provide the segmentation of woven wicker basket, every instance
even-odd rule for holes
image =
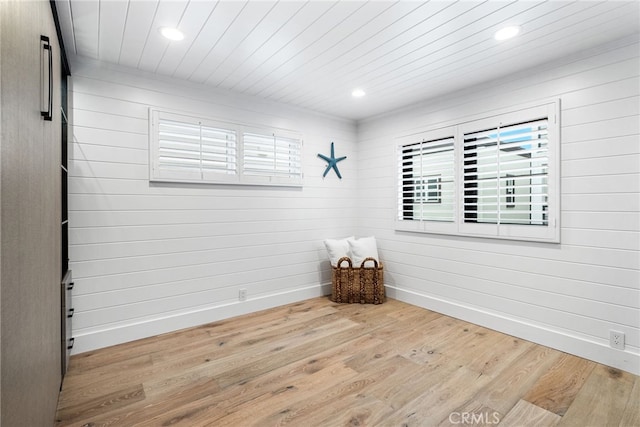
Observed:
[[[360,268],[353,266],[350,257],[342,257],[338,262],[336,267],[332,267],[332,290],[331,301],[339,303],[357,303],[380,304],[385,301],[385,291],[383,277],[383,265],[373,258],[366,258],[362,263]],[[369,261],[373,263],[373,267],[366,267],[365,264]],[[343,267],[343,263],[347,263],[347,267]]]

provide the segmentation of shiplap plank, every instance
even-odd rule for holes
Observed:
[[[268,74],[253,75],[248,83],[243,81],[244,88],[242,92],[258,96],[270,82],[277,80],[279,76],[286,75],[290,71],[307,62],[310,49],[318,49],[322,41],[327,39],[331,42],[342,37],[338,29],[350,18],[355,14],[359,14],[365,6],[365,2],[342,2],[329,9],[312,22],[305,30],[298,34],[293,42],[285,45],[275,53],[261,66],[270,70]]]
[[[95,95],[77,92],[74,95],[74,99],[86,110],[101,113],[111,113],[116,112],[121,115],[126,115],[127,117],[141,119],[148,119],[149,115],[149,109],[147,105],[137,102],[128,101],[116,98]]]
[[[255,207],[256,199],[251,197],[252,193],[247,192],[245,197],[234,195],[228,195],[215,197],[197,196],[165,195],[157,194],[141,196],[137,195],[104,195],[82,194],[69,194],[69,200],[73,207],[69,210],[138,210],[142,209],[157,210],[171,209],[175,207],[182,209],[214,209],[221,206],[234,207],[240,209],[249,209]],[[315,209],[325,205],[326,201],[316,197],[304,198],[268,196],[259,197],[262,209]],[[339,198],[331,197],[335,203],[339,201],[344,208],[355,208],[357,202],[346,194]]]
[[[172,2],[160,2],[157,9],[143,49],[138,60],[137,68],[147,71],[155,71],[165,52],[171,42],[160,34],[159,29],[163,27],[175,28],[179,28],[181,19],[188,5],[188,2],[180,2],[174,1]]]
[[[110,146],[86,144],[74,144],[70,149],[70,160],[109,162],[113,162],[121,164],[129,164],[148,165],[149,155],[146,149],[116,147]]]
[[[620,116],[620,111],[625,112],[625,115],[631,116],[636,115],[640,115],[640,96],[627,94],[624,98],[598,103],[590,104],[574,108],[564,108],[562,112],[562,122],[564,126],[570,126],[610,119],[614,119]]]
[[[336,7],[337,2],[308,2],[288,20],[281,26],[277,30],[268,40],[243,63],[242,69],[227,78],[226,87],[241,93],[249,84],[254,81],[249,78],[276,53],[283,49],[288,45],[295,42],[296,38],[306,30],[314,22],[328,12],[331,8]]]
[[[184,33],[184,38],[181,43],[170,43],[166,49],[155,70],[156,72],[168,75],[173,75],[180,63],[187,53],[213,13],[219,2],[190,2],[185,11],[180,22],[180,28],[187,29]],[[189,49],[184,49],[185,44],[189,46]]]
[[[640,154],[629,154],[625,155],[618,155],[595,158],[571,160],[562,161],[561,168],[565,177],[584,176],[618,175],[618,179],[624,181],[625,179],[624,175],[629,175],[625,178],[629,179],[640,172]],[[636,138],[640,138],[639,134]]]
[[[152,23],[159,5],[159,0],[152,0],[143,2],[133,1],[129,2],[129,6],[126,25],[124,29],[122,47],[118,61],[118,63],[129,67],[136,68],[139,62],[139,59],[144,49],[149,33],[156,30],[151,28]]]
[[[99,3],[75,0],[70,2],[75,43],[76,51],[80,55],[92,58],[98,58],[99,24]]]
[[[569,114],[573,114],[572,111],[579,108],[587,107],[592,104],[598,104],[623,99],[629,97],[636,97],[640,95],[640,84],[636,78],[632,76],[631,77],[623,78],[619,80],[614,80],[597,85],[571,91],[564,94],[562,99],[563,103],[563,107]]]
[[[627,230],[618,231],[569,228],[562,229],[562,241],[569,245],[616,249],[636,251],[640,251],[640,233]]]
[[[563,143],[561,149],[561,158],[564,160],[575,160],[589,158],[595,158],[634,154],[640,154],[640,144],[638,144],[638,135],[626,135],[628,136],[606,138],[597,140],[582,141],[578,141],[574,143]]]
[[[303,243],[322,254],[325,250],[321,240],[313,230],[305,230],[294,233],[274,233],[262,235],[263,239],[258,243],[252,235],[238,235],[200,236],[192,238],[185,237],[166,240],[139,241],[91,244],[78,244],[71,247],[70,252],[73,256],[74,261],[80,262],[93,260],[98,261],[119,258],[148,256],[196,251],[225,250],[234,251],[239,248],[250,247],[256,250],[265,250],[269,246],[287,246],[297,251]],[[330,229],[325,230],[323,237],[336,239],[347,237],[352,231],[352,227],[348,223],[348,218],[339,218]]]
[[[304,76],[308,80],[323,77],[323,72],[345,58],[353,58],[361,52],[369,49],[366,44],[373,38],[389,30],[395,22],[405,19],[409,22],[410,16],[420,15],[429,13],[434,14],[436,9],[426,10],[430,7],[438,7],[421,3],[412,3],[398,2],[394,3],[368,2],[363,9],[349,21],[346,30],[343,25],[336,30],[340,32],[339,40],[332,39],[321,41],[323,49],[327,44],[333,43],[318,54],[287,73],[264,90],[263,94],[282,102],[300,95],[301,80],[288,81],[285,77],[293,73]]]
[[[68,53],[72,53],[77,54],[73,23],[71,13],[71,3],[67,1],[55,0],[56,7],[59,23],[60,21],[60,29],[64,41],[65,49]]]
[[[80,144],[91,144],[114,147],[143,150],[148,150],[149,144],[148,136],[119,130],[111,130],[99,129],[94,127],[90,127],[75,125],[73,129],[73,141]]]
[[[280,209],[263,209],[258,211],[254,209],[223,209],[189,210],[180,209],[164,210],[116,211],[70,211],[70,220],[76,228],[90,227],[152,225],[191,224],[219,222],[223,223],[230,222],[253,222],[260,221],[267,223],[274,221],[284,221],[302,219],[313,221],[330,218],[336,222],[348,218],[347,212],[335,212],[331,207],[323,207],[302,212],[295,210],[284,211]]]
[[[115,130],[146,135],[148,132],[148,119],[133,118],[125,115],[120,115],[117,111],[110,113],[95,112],[81,109],[77,106],[74,110],[74,122],[79,126],[95,127],[100,129]]]
[[[563,208],[567,210],[578,211],[592,211],[625,212],[640,212],[640,194],[635,193],[619,194],[614,194],[601,193],[597,194],[566,194],[562,196]]]
[[[115,163],[99,162],[89,162],[85,160],[78,159],[74,159],[75,154],[70,152],[69,173],[70,186],[74,185],[73,180],[74,177],[91,177],[98,178],[102,177],[141,180],[148,179],[149,176],[148,165],[138,164]],[[74,206],[69,209],[77,209]]]
[[[112,243],[112,242],[183,238],[205,236],[253,234],[258,238],[261,234],[280,233],[295,233],[296,231],[328,228],[334,220],[330,218],[322,219],[302,219],[283,221],[265,221],[243,222],[232,221],[228,222],[209,222],[194,224],[176,224],[133,226],[107,227],[73,228],[69,231],[70,238],[77,244]]]
[[[267,18],[261,21],[257,26],[238,46],[237,50],[218,65],[216,72],[217,77],[215,83],[216,87],[226,87],[226,80],[235,74],[249,58],[273,37],[279,30],[283,26],[305,6],[305,3],[291,2],[278,2],[270,11]],[[272,34],[272,36],[265,38],[263,34]]]
[[[203,61],[216,44],[225,33],[245,6],[247,2],[241,1],[235,2],[220,2],[216,6],[201,29],[197,38],[190,46],[189,50],[174,71],[173,76],[184,79],[188,79]]]
[[[109,1],[100,3],[99,27],[99,34],[98,57],[101,60],[114,63],[118,62],[120,54],[129,5],[128,1]]]
[[[609,213],[601,212],[573,212],[565,211],[561,213],[563,228],[576,228],[585,229],[608,230],[633,231],[640,231],[640,218],[636,212],[624,212],[626,213],[616,212],[613,216]],[[640,184],[638,184],[634,192],[640,191]],[[638,181],[640,181],[640,176],[638,176]]]
[[[620,137],[631,135],[640,135],[640,125],[637,115],[627,115],[625,111],[617,118],[606,120],[602,120],[574,126],[562,126],[561,139],[564,143],[569,143],[593,140]]]
[[[262,1],[249,7],[244,7],[224,33],[215,43],[188,79],[192,81],[203,83],[208,81],[211,77],[215,75],[220,64],[226,61],[229,56],[233,55],[243,41],[256,31],[257,26],[268,16],[275,6],[277,2],[271,1]],[[216,77],[213,81],[218,81]]]

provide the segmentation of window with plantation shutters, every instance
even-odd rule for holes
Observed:
[[[541,105],[525,107],[489,117],[456,124],[446,129],[447,136],[442,136],[443,130],[427,133],[422,138],[404,137],[398,149],[398,163],[399,179],[397,229],[404,230],[523,240],[559,242],[559,109],[559,101],[550,101]]]
[[[243,125],[215,121],[155,110],[150,110],[150,177],[151,181],[222,183],[232,184],[300,186],[302,182],[301,152],[303,139],[297,134],[291,132],[247,127]]]

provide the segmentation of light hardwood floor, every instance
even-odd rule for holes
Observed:
[[[323,297],[83,354],[72,357],[59,402],[56,426],[209,426],[439,426],[443,425],[506,426],[640,426],[640,381],[634,375],[391,299],[382,305],[336,304]]]

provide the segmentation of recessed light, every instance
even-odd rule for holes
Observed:
[[[161,27],[159,30],[162,35],[166,38],[173,41],[179,41],[184,39],[184,35],[181,31],[176,28],[166,27]]]
[[[520,31],[520,27],[518,26],[508,26],[501,29],[494,34],[494,38],[499,41],[506,40],[510,38],[515,37]]]
[[[352,96],[355,97],[362,97],[366,95],[366,93],[361,89],[354,89],[352,92]]]

